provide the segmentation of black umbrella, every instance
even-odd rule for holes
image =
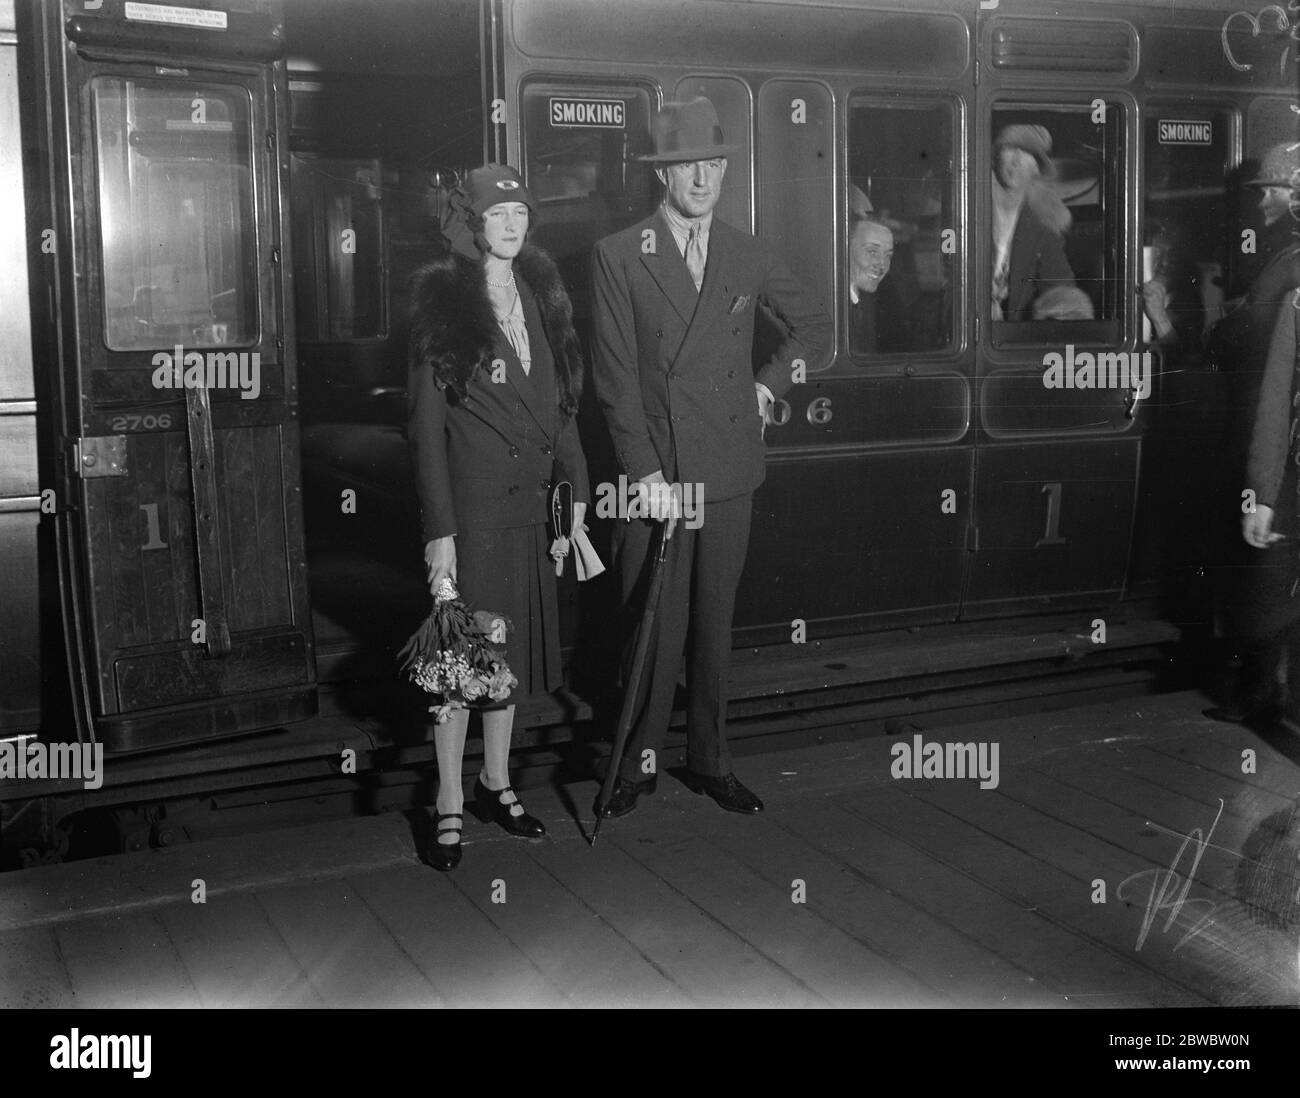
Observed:
[[[670,519],[660,523],[660,536],[657,553],[653,562],[645,610],[639,625],[633,656],[608,769],[602,786],[590,846],[595,845],[603,817],[600,812],[609,801],[634,720],[636,704],[653,634],[654,622],[662,587],[667,548],[675,520]]]

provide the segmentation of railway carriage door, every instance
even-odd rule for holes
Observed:
[[[295,364],[287,304],[278,132],[283,132],[282,43],[276,6],[251,0],[185,6],[66,0],[46,23],[52,87],[65,89],[52,143],[53,191],[71,196],[58,219],[63,348],[55,368],[63,406],[61,455],[69,504],[61,531],[66,557],[81,577],[74,618],[93,733],[112,750],[138,749],[273,726],[314,712],[314,673],[299,502]]]
[[[1125,581],[1136,497],[1141,430],[1158,371],[1158,354],[1138,342],[1137,274],[1125,244],[1132,234],[1136,120],[1133,99],[1122,86],[1137,72],[1137,35],[1127,22],[1004,15],[1007,5],[981,25],[981,54],[991,60],[979,89],[977,143],[971,159],[976,171],[976,305],[980,338],[979,439],[976,460],[975,537],[963,613],[985,614],[1036,600],[1044,604],[1119,594]]]

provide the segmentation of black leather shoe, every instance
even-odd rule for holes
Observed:
[[[444,872],[452,870],[459,865],[462,855],[462,845],[460,840],[461,826],[444,828],[437,827],[427,853],[428,862],[436,869]],[[438,842],[438,834],[456,832],[457,841],[448,845]],[[464,820],[461,813],[437,814],[436,823],[440,824],[444,820],[451,819]]]
[[[756,814],[762,812],[764,807],[760,799],[731,774],[720,777],[706,776],[687,770],[684,777],[685,784],[694,792],[707,794],[724,810],[745,814]]]
[[[608,803],[601,807],[599,793],[593,805],[594,814],[603,818],[613,818],[627,815],[635,809],[638,796],[654,793],[657,783],[657,774],[642,782],[632,782],[622,778],[617,778]]]
[[[514,793],[511,785],[495,791],[489,789],[484,785],[480,776],[476,781],[474,792],[481,816],[493,820],[510,834],[528,838],[539,838],[544,836],[546,832],[544,825],[541,821],[525,812],[517,815],[511,813],[512,804],[519,803],[517,796],[513,802],[501,802],[501,794]]]

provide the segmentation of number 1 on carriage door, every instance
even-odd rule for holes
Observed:
[[[1059,535],[1060,515],[1060,505],[1062,486],[1060,482],[1052,482],[1043,485],[1041,491],[1048,496],[1047,506],[1046,527],[1044,536],[1036,541],[1034,548],[1066,544],[1067,539]]]

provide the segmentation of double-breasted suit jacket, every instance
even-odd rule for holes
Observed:
[[[528,374],[497,321],[488,297],[483,267],[451,252],[413,275],[408,436],[425,541],[455,535],[459,592],[477,609],[504,613],[512,622],[505,653],[523,694],[553,691],[561,682],[558,607],[547,532],[549,492],[554,481],[570,480],[575,501],[590,502],[588,477],[575,419],[582,378],[582,354],[571,322],[571,306],[552,260],[527,245],[515,260],[514,269],[529,338],[531,364]]]
[[[830,342],[831,322],[823,306],[764,244],[714,218],[710,228],[705,272],[698,292],[662,212],[596,244],[593,268],[593,373],[620,466],[631,481],[661,470],[668,481],[703,487],[699,526],[679,526],[668,554],[645,698],[635,709],[632,739],[619,773],[627,781],[643,780],[638,769],[647,749],[658,752],[666,732],[688,633],[692,637],[688,672],[687,745],[689,769],[701,775],[722,776],[732,771],[725,738],[727,677],[735,596],[747,549],[752,492],[765,479],[764,446],[755,390],[756,377],[778,398],[792,386],[792,362],[801,358],[814,367]],[[653,523],[639,521],[615,525],[615,549],[628,616],[626,661],[643,591]],[[752,361],[756,312],[761,302],[787,330],[785,339],[756,375]]]
[[[638,480],[660,468],[669,480],[704,484],[706,500],[721,500],[752,492],[764,479],[764,447],[754,385],[757,378],[778,398],[792,387],[791,362],[801,357],[812,367],[831,339],[826,310],[764,244],[714,218],[710,227],[707,267],[698,293],[663,213],[659,213],[596,244],[593,293],[595,320],[593,351],[595,389],[606,414],[618,461],[630,480]],[[756,311],[761,301],[785,324],[789,336],[755,375],[752,359]]]

